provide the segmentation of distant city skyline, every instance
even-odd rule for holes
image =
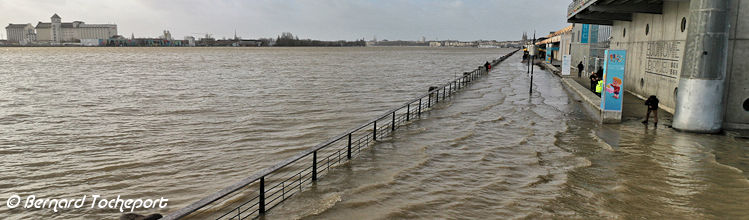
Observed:
[[[233,38],[235,33],[244,38],[264,38],[275,37],[283,32],[291,32],[299,37],[324,40],[340,40],[371,39],[376,35],[378,40],[422,40],[459,40],[463,41],[484,40],[519,40],[523,31],[532,33],[535,28],[539,36],[543,36],[566,25],[564,22],[568,1],[550,0],[491,0],[487,1],[471,0],[445,0],[441,1],[415,0],[405,1],[345,0],[257,0],[249,1],[227,0],[210,1],[188,0],[179,1],[173,0],[150,1],[146,0],[123,1],[105,0],[94,1],[78,0],[55,1],[51,0],[22,1],[0,0],[0,24],[6,25],[10,23],[18,24],[48,22],[51,15],[57,13],[66,22],[81,20],[93,23],[110,23],[118,25],[120,35],[130,37],[132,33],[137,37],[157,37],[168,29],[177,40],[187,36],[201,37],[207,33],[216,38]],[[5,30],[0,30],[0,38],[6,39]]]

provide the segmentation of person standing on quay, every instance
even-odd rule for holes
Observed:
[[[597,90],[595,90],[599,79],[595,72],[591,72],[590,77],[589,75],[590,83],[590,90],[594,92]]]
[[[650,113],[653,112],[654,118],[654,126],[657,127],[658,119],[658,107],[659,101],[655,95],[651,95],[645,102],[645,105],[648,107],[645,120],[641,123],[646,124],[647,124],[650,117]]]
[[[581,74],[584,68],[583,62],[581,60],[580,62],[577,66],[578,72],[578,77],[581,77]]]

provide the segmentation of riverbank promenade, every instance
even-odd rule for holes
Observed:
[[[498,66],[485,77],[478,79],[470,86],[433,106],[434,110],[424,113],[420,119],[400,127],[391,136],[379,138],[375,144],[359,153],[357,159],[330,169],[324,178],[267,213],[265,218],[366,219],[395,219],[414,218],[437,219],[550,218],[660,218],[664,217],[692,219],[699,218],[736,219],[749,217],[749,212],[742,206],[749,201],[749,184],[746,180],[749,169],[749,141],[739,136],[710,135],[685,133],[666,128],[670,122],[670,116],[663,114],[658,128],[640,123],[642,104],[626,95],[627,106],[633,107],[620,124],[602,124],[591,115],[585,104],[563,85],[561,78],[550,72],[539,70],[535,71],[532,94],[527,91],[530,81],[520,55],[516,54]]]

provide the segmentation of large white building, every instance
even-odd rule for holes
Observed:
[[[87,24],[81,21],[77,21],[65,23],[61,22],[61,17],[55,14],[51,18],[51,22],[49,23],[39,22],[36,27],[36,31],[37,41],[54,43],[71,42],[79,41],[82,39],[108,39],[117,34],[117,28],[116,24]]]
[[[31,24],[10,24],[6,27],[7,41],[10,43],[17,43],[23,45],[27,44],[31,42],[36,41],[36,34],[34,28]]]

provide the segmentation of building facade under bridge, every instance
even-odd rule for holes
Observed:
[[[653,95],[659,96],[662,108],[675,114],[673,127],[680,130],[713,133],[725,128],[730,129],[749,129],[749,62],[746,62],[749,51],[749,0],[676,0],[672,1],[656,0],[639,1],[623,0],[576,0],[568,7],[568,22],[579,24],[611,26],[608,48],[627,51],[624,89],[642,97]]]

